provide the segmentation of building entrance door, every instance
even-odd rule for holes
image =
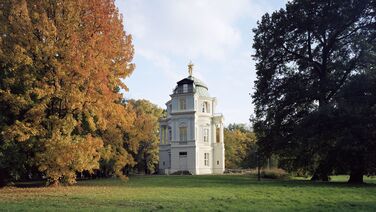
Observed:
[[[188,169],[188,165],[187,152],[179,152],[179,170],[182,171],[187,171]]]

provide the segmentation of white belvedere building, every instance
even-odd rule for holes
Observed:
[[[167,109],[167,117],[160,120],[160,148],[159,153],[160,157],[159,170],[161,174],[170,174],[179,171],[188,171],[192,174],[198,175],[201,174],[223,174],[225,167],[225,161],[223,127],[223,114],[215,114],[216,98],[209,96],[208,87],[200,80],[192,76],[192,70],[193,64],[189,63],[189,76],[177,82],[177,85],[170,97],[172,98],[166,103]]]

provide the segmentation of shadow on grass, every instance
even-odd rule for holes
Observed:
[[[227,188],[249,186],[258,187],[256,186],[265,187],[287,187],[291,188],[298,187],[313,187],[318,188],[322,187],[343,188],[353,188],[376,187],[376,184],[372,183],[356,184],[349,184],[345,182],[313,182],[309,180],[295,180],[291,179],[285,180],[262,179],[261,181],[257,181],[257,178],[253,176],[241,175],[208,175],[206,176],[138,176],[130,177],[128,181],[124,181],[116,179],[108,179],[84,181],[79,182],[77,186],[114,186],[137,187],[163,187],[167,188],[172,187],[186,187],[190,188],[201,187],[229,187]]]
[[[189,176],[174,176],[154,175],[152,176],[133,176],[128,179],[130,180],[122,180],[113,178],[90,180],[82,180],[78,181],[77,186],[105,187],[103,186],[112,187],[149,187],[163,187],[167,188],[172,187],[186,187],[190,188],[201,187],[228,187],[228,188],[249,186],[256,187],[258,186],[263,187],[287,187],[291,188],[300,187],[312,187],[319,188],[323,187],[340,188],[357,188],[372,187],[376,188],[376,183],[353,184],[349,184],[345,182],[313,182],[309,180],[301,180],[291,179],[283,180],[263,179],[259,182],[255,176],[245,175],[211,175]],[[46,187],[46,181],[31,181],[29,182],[18,182],[13,186],[21,188],[25,188]]]
[[[46,181],[26,181],[24,182],[16,182],[14,185],[15,187],[20,188],[30,188],[45,187],[46,185]]]

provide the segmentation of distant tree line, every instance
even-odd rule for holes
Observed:
[[[124,32],[122,18],[113,0],[79,0],[73,1],[51,0],[5,0],[0,2],[0,185],[12,181],[30,179],[46,179],[49,185],[74,184],[77,176],[114,176],[123,177],[126,173],[136,169],[149,173],[153,172],[157,163],[157,120],[163,111],[148,101],[123,100],[120,89],[128,89],[122,80],[130,75],[134,69],[134,64],[131,63],[134,52],[131,36]]]
[[[328,181],[331,174],[338,173],[350,173],[349,182],[359,183],[363,181],[363,175],[372,175],[376,173],[376,13],[376,0],[293,0],[288,2],[285,8],[263,16],[254,30],[254,43],[257,77],[255,84],[256,91],[253,95],[255,110],[254,128],[263,157],[277,155],[282,168],[289,170],[312,175],[312,180]]]

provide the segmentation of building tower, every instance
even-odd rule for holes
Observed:
[[[167,117],[160,119],[160,148],[159,153],[160,157],[159,170],[160,174],[170,174],[179,171],[188,171],[192,174],[198,175],[201,174],[222,174],[225,168],[224,153],[223,115],[215,113],[216,98],[210,96],[208,92],[208,87],[200,80],[192,76],[193,66],[191,62],[188,66],[189,76],[177,82],[177,85],[170,96],[172,98],[166,103],[167,109]]]

